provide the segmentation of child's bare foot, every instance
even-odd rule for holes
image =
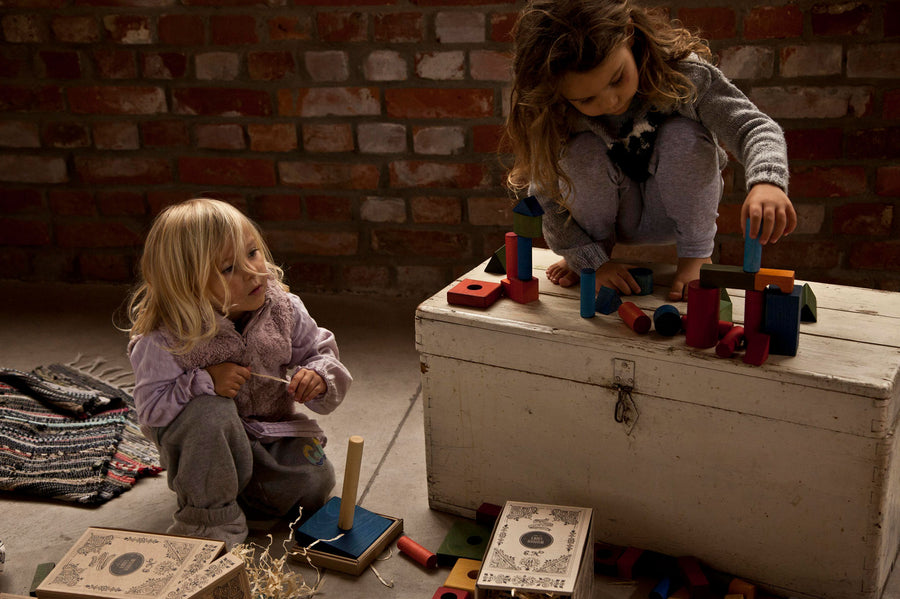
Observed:
[[[711,258],[679,258],[676,273],[672,283],[671,289],[667,297],[671,301],[678,301],[687,300],[687,289],[690,282],[699,278],[701,265],[712,263]]]
[[[563,287],[569,287],[577,284],[580,280],[580,275],[570,268],[564,259],[552,265],[547,268],[546,273],[547,278],[554,284],[558,284]]]

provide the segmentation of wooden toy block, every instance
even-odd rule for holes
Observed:
[[[743,594],[735,593],[731,593],[724,595],[724,599],[746,599]]]
[[[672,581],[670,577],[666,576],[661,578],[653,588],[648,595],[649,599],[668,599],[670,595],[670,591],[674,590]]]
[[[513,228],[515,233],[523,237],[532,238],[538,238],[542,236],[542,216],[544,212],[536,198],[533,196],[529,196],[520,201],[513,209]]]
[[[314,565],[358,575],[402,532],[402,520],[376,514],[356,505],[356,501],[363,446],[363,437],[352,436],[349,440],[345,473],[341,497],[333,497],[320,509],[294,531],[294,540],[306,550],[306,556]]]
[[[726,321],[733,321],[733,304],[726,288],[722,287],[720,289],[720,298],[719,319]]]
[[[758,239],[759,230],[756,238],[751,238],[750,223],[750,218],[748,217],[745,222],[744,253],[743,270],[749,273],[754,273],[760,270],[762,247]]]
[[[653,293],[653,272],[650,268],[636,267],[628,270],[640,287],[640,291],[635,295],[648,295]]]
[[[631,329],[637,333],[642,334],[649,332],[651,325],[651,320],[637,305],[632,302],[624,302],[618,309],[618,314],[622,319]]]
[[[617,576],[618,572],[616,563],[626,549],[623,547],[602,542],[594,542],[594,573],[608,576]]]
[[[493,528],[502,511],[503,506],[491,503],[483,502],[476,511],[476,522],[483,526]]]
[[[55,568],[56,564],[52,562],[38,564],[36,568],[33,577],[29,593],[29,596],[33,597],[37,596],[37,588],[51,572]]]
[[[472,521],[464,520],[453,523],[451,527],[437,551],[437,561],[439,566],[444,567],[452,566],[458,559],[463,558],[471,560],[482,560],[491,537],[492,528]]]
[[[476,583],[481,565],[481,560],[459,558],[452,568],[450,573],[444,583],[445,588],[446,587],[464,590],[474,595],[476,588]]]
[[[808,283],[805,283],[802,288],[801,297],[801,322],[817,322],[817,300],[815,295]]]
[[[507,232],[505,235],[505,247],[506,269],[507,278],[512,280],[517,278],[518,270],[518,236],[512,232]]]
[[[801,304],[802,286],[796,284],[791,293],[781,293],[770,288],[764,293],[765,303],[764,319],[762,330],[770,336],[769,353],[775,355],[795,356],[798,350],[801,315]]]
[[[744,324],[745,334],[751,332],[760,332],[762,329],[765,305],[764,291],[748,290],[745,295],[744,316]]]
[[[728,587],[728,594],[737,594],[741,595],[746,599],[756,599],[756,586],[738,578],[733,578]]]
[[[707,348],[714,347],[718,341],[719,303],[720,296],[718,288],[706,288],[701,286],[699,280],[689,282],[686,334],[686,342],[688,346],[699,348]]]
[[[690,590],[690,595],[692,599],[710,599],[713,593],[711,584],[706,576],[698,559],[692,556],[682,556],[677,559],[678,566],[686,588]]]
[[[506,247],[505,245],[494,251],[485,268],[485,272],[492,274],[502,275],[506,275]]]
[[[682,586],[677,589],[674,593],[670,594],[669,599],[700,599],[700,598],[693,596],[691,590],[687,587]],[[712,599],[712,595],[707,595],[709,596],[703,597],[703,599]]]
[[[745,271],[740,267],[736,266],[716,264],[702,264],[700,272],[700,286],[707,287],[742,289],[753,289],[755,284],[755,273],[749,273]]]
[[[532,276],[532,242],[531,238],[519,236],[517,240],[517,253],[518,251],[516,277],[520,280],[530,280]]]
[[[634,569],[637,562],[643,553],[642,549],[631,547],[627,547],[617,561],[617,575],[619,578],[634,579]]]
[[[673,336],[679,333],[682,329],[682,320],[678,308],[670,304],[666,304],[657,308],[654,312],[653,319],[654,327],[659,334],[666,336]]]
[[[744,328],[739,326],[734,326],[721,339],[716,346],[716,354],[721,357],[726,358],[731,357],[737,350],[741,348],[744,340]]]
[[[432,599],[471,599],[471,595],[469,591],[441,586],[434,594]]]
[[[794,286],[794,270],[766,269],[761,269],[756,273],[754,290],[763,291],[770,285],[774,285],[780,288],[783,293],[791,293]]]
[[[451,304],[484,308],[488,307],[494,303],[500,298],[502,291],[502,285],[498,282],[491,282],[479,281],[472,279],[465,279],[452,288],[447,293],[447,301]]]
[[[505,295],[512,300],[523,304],[535,301],[539,298],[539,283],[537,278],[533,277],[528,281],[523,281],[516,278],[511,279],[507,278],[502,279],[501,284]]]
[[[734,326],[733,322],[723,320],[719,320],[717,328],[717,338],[720,340],[731,331]]]
[[[595,301],[595,305],[596,311],[605,315],[609,315],[617,311],[621,305],[622,301],[616,290],[602,285],[597,294]]]
[[[767,359],[769,354],[769,346],[770,340],[768,334],[757,332],[749,332],[745,330],[746,350],[743,358],[743,362],[749,364],[759,366],[763,364]]]
[[[596,312],[595,290],[596,280],[596,271],[591,268],[585,268],[581,270],[580,279],[580,315],[584,318],[593,318]]]
[[[427,568],[433,568],[437,567],[437,555],[433,553],[418,543],[406,536],[402,535],[397,540],[397,549],[421,565]]]

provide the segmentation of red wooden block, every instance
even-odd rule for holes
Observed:
[[[449,304],[461,305],[485,308],[490,306],[500,298],[502,291],[501,283],[480,281],[472,279],[466,279],[461,282],[449,290],[447,294],[447,300]]]
[[[632,579],[634,576],[634,568],[636,563],[643,553],[642,549],[631,547],[627,547],[617,561],[617,571],[618,577],[623,578]]]
[[[688,304],[686,329],[686,342],[689,346],[699,348],[707,348],[714,347],[718,341],[719,305],[720,293],[718,288],[705,288],[701,286],[699,280],[689,282],[688,293]]]
[[[450,588],[442,585],[434,594],[432,599],[470,599],[470,593],[466,590]]]
[[[516,279],[518,271],[518,237],[516,233],[512,232],[507,232],[505,235],[506,272],[508,279]]]
[[[702,599],[713,596],[710,583],[703,571],[699,560],[692,556],[681,556],[677,561],[687,587],[690,591],[690,596],[694,599]]]
[[[794,286],[794,279],[795,271],[791,270],[785,270],[761,268],[756,274],[754,288],[755,290],[760,291],[765,290],[768,285],[775,285],[779,287],[783,293],[792,293]]]
[[[723,337],[716,346],[716,354],[721,357],[726,358],[732,356],[737,349],[739,349],[744,339],[744,328],[739,326],[735,326]]]
[[[594,542],[594,573],[609,576],[617,576],[618,573],[617,562],[624,552],[626,548],[602,542]]]
[[[717,335],[720,340],[734,327],[734,323],[727,321],[719,320],[717,328]]]
[[[502,506],[495,504],[485,502],[476,510],[476,523],[492,527],[494,526],[502,511]]]
[[[745,335],[747,344],[747,348],[743,358],[743,362],[753,365],[760,366],[767,360],[769,353],[769,346],[770,338],[767,334],[756,332],[752,333],[745,331]]]
[[[504,278],[501,282],[504,294],[511,299],[519,303],[529,303],[538,299],[539,295],[539,285],[538,280],[535,276],[529,281],[523,281],[518,279],[513,276],[513,278]]]
[[[637,305],[632,302],[624,302],[618,309],[618,313],[623,320],[631,329],[640,334],[644,334],[650,331],[652,321],[649,316],[644,313]]]
[[[744,318],[744,328],[746,333],[755,332],[760,332],[762,327],[765,303],[765,295],[763,291],[748,290],[745,297]]]

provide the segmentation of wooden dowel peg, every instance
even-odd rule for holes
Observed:
[[[361,436],[354,435],[349,438],[340,507],[338,525],[339,530],[347,531],[352,529],[356,503],[364,440]]]

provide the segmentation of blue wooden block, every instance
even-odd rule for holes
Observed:
[[[665,304],[655,310],[653,318],[654,326],[657,332],[665,336],[673,336],[680,332],[682,327],[681,316],[678,308],[673,305]]]
[[[751,238],[750,233],[750,220],[748,216],[746,221],[744,245],[744,257],[743,270],[746,272],[758,272],[761,265],[761,259],[762,247],[758,238]]]
[[[615,313],[621,305],[622,301],[616,290],[602,285],[596,296],[595,305],[596,311],[602,313],[600,314],[609,315]]]
[[[791,294],[782,293],[775,287],[768,287],[765,292],[765,305],[763,331],[770,336],[769,355],[777,355],[796,356],[799,344],[799,336],[802,286],[796,284]]]
[[[516,214],[520,214],[525,216],[538,217],[543,215],[544,211],[540,205],[540,204],[535,196],[528,196],[520,201],[514,208],[513,211]]]
[[[672,585],[671,579],[668,577],[663,577],[649,593],[649,599],[668,599]]]
[[[580,281],[580,313],[583,318],[592,318],[596,312],[595,292],[596,278],[596,270],[589,268],[585,268],[581,270]]]
[[[295,541],[303,547],[307,547],[317,540],[323,540],[316,544],[315,549],[351,559],[358,559],[388,528],[393,521],[369,511],[357,505],[354,512],[353,527],[348,531],[342,531],[338,527],[341,497],[333,497],[294,532]],[[332,539],[343,533],[342,537],[334,541],[325,542],[324,539]]]
[[[528,237],[519,236],[517,240],[517,273],[515,273],[518,279],[524,281],[529,281],[532,277],[532,240]]]

